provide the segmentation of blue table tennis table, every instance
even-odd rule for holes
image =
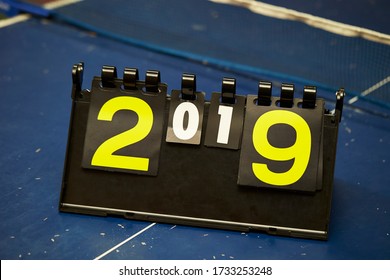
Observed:
[[[327,241],[283,237],[251,232],[250,233],[129,220],[116,217],[100,217],[59,212],[58,208],[66,149],[71,105],[71,73],[72,65],[82,60],[85,64],[84,86],[89,87],[93,76],[99,75],[102,65],[113,65],[120,69],[129,66],[138,67],[141,74],[150,69],[160,69],[162,81],[168,84],[170,89],[180,88],[180,77],[183,72],[197,73],[198,86],[208,93],[219,89],[222,77],[233,76],[237,77],[237,92],[253,92],[253,80],[249,77],[221,69],[116,41],[60,22],[38,17],[32,17],[26,20],[0,28],[0,241],[0,259],[204,259],[208,260],[277,259],[390,259],[390,121],[388,108],[374,108],[375,113],[361,109],[375,106],[360,99],[352,106],[346,102],[339,132],[329,237]],[[351,11],[352,16],[346,19],[337,17],[347,14],[328,9],[309,7],[302,0],[294,4],[287,1],[275,1],[295,9],[315,11],[321,16],[348,21],[352,24],[363,24],[367,20],[367,27],[389,33],[388,17],[383,15],[387,4],[380,0],[377,6],[372,8],[372,13],[378,15],[371,20],[361,18],[356,22],[358,8]],[[357,7],[363,6],[368,1],[358,1]],[[326,89],[319,94],[327,95]],[[333,101],[327,101],[331,108]]]

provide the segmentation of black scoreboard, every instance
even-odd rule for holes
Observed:
[[[316,97],[316,87],[305,85],[301,98],[294,97],[294,84],[282,84],[279,96],[272,96],[272,83],[265,81],[259,81],[257,94],[236,95],[236,82],[234,78],[223,78],[221,92],[213,92],[210,101],[205,100],[205,93],[197,90],[195,74],[182,74],[182,89],[172,90],[169,95],[167,84],[161,83],[159,71],[146,71],[145,80],[140,80],[137,68],[125,68],[122,79],[118,78],[116,68],[112,66],[103,66],[100,77],[94,77],[91,90],[82,90],[82,83],[84,66],[82,62],[74,65],[72,73],[73,80],[72,97],[73,101],[60,203],[60,211],[107,216],[117,215],[132,219],[246,231],[261,231],[279,235],[321,239],[327,239],[331,201],[338,126],[341,117],[344,92],[341,88],[336,94],[336,109],[332,112],[326,109],[324,100]]]

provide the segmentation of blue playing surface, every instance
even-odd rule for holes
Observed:
[[[263,16],[253,12],[249,8],[196,0],[178,1],[174,0],[145,2],[141,0],[133,0],[132,5],[128,5],[126,0],[117,0],[113,3],[102,0],[84,1],[59,9],[54,17],[94,31],[102,35],[158,52],[197,61],[205,61],[209,64],[240,72],[250,72],[256,77],[270,75],[278,79],[293,79],[335,91],[341,86],[348,88],[350,93],[356,95],[382,80],[390,76],[390,68],[386,62],[390,60],[389,45],[378,43],[352,36],[343,36],[315,28],[296,20],[281,20],[277,18]],[[355,18],[364,16],[364,12],[355,8],[346,16],[342,12],[334,13],[336,3],[321,3],[324,8],[320,14],[330,19],[340,18],[345,23],[355,23]],[[390,109],[390,99],[386,93],[389,87],[382,87],[371,94],[368,98],[375,98],[385,102]],[[299,1],[294,5],[300,10],[306,12],[311,8],[313,13],[319,10],[311,5],[305,6]],[[385,22],[379,15],[375,22],[382,30]],[[361,1],[359,6],[372,6],[366,1]],[[370,16],[367,20],[371,28],[373,24]],[[340,10],[346,4],[340,3]]]
[[[180,88],[180,79],[183,72],[197,73],[198,88],[209,95],[214,91],[220,91],[222,77],[237,77],[237,92],[241,94],[256,93],[257,81],[244,73],[234,73],[207,65],[142,49],[56,22],[33,18],[32,19],[0,29],[0,191],[0,259],[93,259],[150,225],[151,223],[110,217],[106,218],[74,214],[60,213],[58,209],[71,105],[71,65],[80,61],[85,62],[84,87],[89,88],[93,76],[99,75],[102,65],[115,65],[120,73],[124,67],[138,67],[142,78],[146,70],[157,69],[161,71],[162,81],[169,85],[169,90]],[[181,226],[172,224],[156,224],[103,257],[105,259],[390,259],[390,188],[390,128],[389,111],[360,100],[353,106],[345,106],[339,133],[329,240],[320,241],[273,236],[259,233],[248,233]],[[319,95],[326,98],[328,108],[333,108],[333,93],[320,88]],[[276,83],[287,82],[264,74],[261,79],[270,79]],[[304,87],[298,81],[296,87]]]

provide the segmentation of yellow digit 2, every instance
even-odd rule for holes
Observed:
[[[308,124],[303,118],[294,112],[281,110],[274,110],[261,115],[255,124],[252,138],[254,146],[257,152],[265,158],[276,161],[285,161],[295,159],[292,166],[287,172],[278,173],[271,171],[266,164],[260,163],[252,163],[252,169],[256,177],[260,180],[268,184],[278,186],[286,186],[297,182],[305,172],[309,161],[311,150],[311,132]],[[270,144],[267,137],[269,128],[276,124],[286,124],[294,128],[296,132],[296,141],[292,146],[284,148],[275,147]]]
[[[138,142],[145,138],[151,131],[153,123],[153,111],[147,103],[141,99],[127,96],[121,96],[110,99],[102,106],[96,119],[104,121],[112,121],[113,115],[120,110],[130,110],[135,112],[138,116],[138,122],[136,126],[113,137],[107,140],[100,145],[92,157],[91,165],[97,166],[117,168],[141,171],[148,171],[149,167],[149,158],[138,157],[117,155],[113,155],[113,153],[122,148]]]

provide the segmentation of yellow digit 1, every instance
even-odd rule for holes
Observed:
[[[138,157],[117,155],[113,155],[114,152],[126,146],[128,146],[138,142],[145,138],[151,131],[153,123],[153,112],[149,105],[143,100],[138,98],[127,96],[120,96],[109,100],[103,105],[99,112],[97,119],[104,121],[112,121],[113,115],[120,110],[130,110],[135,112],[138,116],[138,122],[136,126],[113,137],[107,140],[100,145],[94,154],[90,165],[142,171],[148,171],[149,167],[149,158]]]
[[[287,172],[278,173],[271,171],[266,164],[260,163],[252,163],[252,169],[256,177],[260,180],[268,184],[278,186],[286,186],[297,182],[304,174],[308,165],[311,151],[311,132],[308,124],[303,118],[294,112],[282,110],[274,110],[261,115],[255,124],[252,137],[254,146],[257,152],[265,158],[276,161],[285,161],[295,159],[292,166]],[[269,128],[277,124],[287,124],[294,128],[296,132],[296,141],[292,146],[284,148],[275,147],[270,144],[267,137]]]

